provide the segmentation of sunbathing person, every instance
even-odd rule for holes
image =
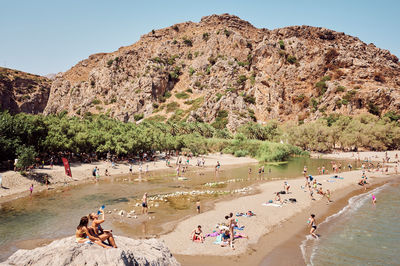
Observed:
[[[224,247],[229,245],[233,250],[234,248],[234,247],[232,243],[231,238],[230,230],[225,230],[222,235],[221,239],[222,243],[221,241],[221,247]]]
[[[276,192],[275,202],[276,201],[278,201],[282,204],[283,203],[281,197],[280,196],[280,192]]]
[[[107,245],[103,244],[101,239],[93,235],[89,232],[88,225],[88,221],[89,221],[87,216],[83,216],[85,217],[82,217],[76,231],[76,241],[79,243],[88,243],[93,242],[103,247],[104,248],[112,248],[108,246]]]
[[[191,238],[193,242],[199,242],[203,243],[204,242],[204,238],[203,233],[201,229],[201,225],[198,225],[198,227],[194,229],[191,233],[190,239]]]
[[[92,234],[96,236],[102,240],[100,241],[108,241],[109,245],[114,246],[112,247],[117,248],[112,232],[109,230],[105,230],[101,227],[101,223],[105,222],[104,211],[100,210],[102,216],[101,218],[103,219],[99,219],[99,215],[94,213],[89,214],[89,217],[92,222],[91,226],[89,227],[89,231],[92,231]]]

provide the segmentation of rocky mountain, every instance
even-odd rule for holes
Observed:
[[[83,115],[87,113],[103,113],[123,121],[138,121],[144,118],[164,121],[168,120],[205,121],[221,128],[234,129],[241,124],[254,120],[261,122],[271,119],[303,121],[312,120],[331,113],[339,113],[351,115],[368,112],[376,114],[400,110],[400,65],[397,57],[387,51],[365,43],[354,37],[328,29],[306,26],[295,26],[271,30],[257,28],[233,15],[223,14],[203,17],[199,23],[187,22],[178,24],[143,35],[138,42],[111,53],[95,54],[80,62],[63,74],[58,74],[52,84],[48,105],[45,110],[46,114],[66,111],[72,115]]]
[[[120,236],[115,237],[118,248],[105,249],[95,244],[80,244],[75,242],[75,237],[70,237],[61,239],[54,241],[48,245],[31,250],[19,250],[2,263],[0,265],[36,265],[40,266],[47,265],[55,265],[59,266],[64,265],[116,265],[151,265],[158,266],[167,265],[176,266],[180,265],[172,255],[169,249],[161,242],[155,239],[140,240],[136,240]]]
[[[46,106],[49,96],[51,84],[51,80],[40,76],[6,68],[0,67],[0,110],[8,110],[12,113],[17,113],[22,112],[35,114],[42,113]]]

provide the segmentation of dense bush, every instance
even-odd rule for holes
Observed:
[[[35,147],[29,146],[20,146],[17,150],[18,159],[18,163],[16,165],[17,168],[24,169],[31,165],[35,163],[35,158],[37,157],[37,153],[34,148]]]

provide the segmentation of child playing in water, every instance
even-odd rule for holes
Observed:
[[[374,194],[372,194],[372,203],[375,204],[376,204],[376,200],[377,200]]]

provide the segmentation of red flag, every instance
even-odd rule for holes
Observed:
[[[71,177],[72,179],[72,174],[69,164],[68,160],[66,158],[62,158],[62,159],[64,166],[65,170],[65,174]]]

